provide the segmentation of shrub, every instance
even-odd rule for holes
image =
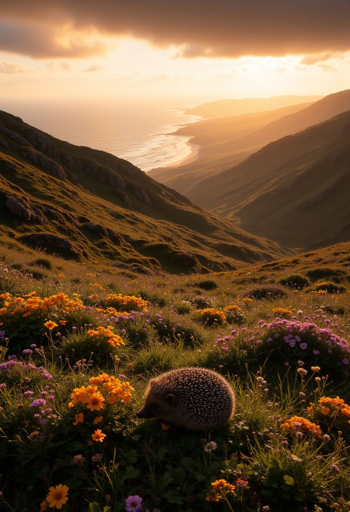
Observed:
[[[328,267],[321,267],[315,268],[310,270],[305,273],[312,281],[316,281],[320,279],[330,279],[333,281],[338,283],[347,276],[347,272],[343,269]]]
[[[51,270],[53,266],[50,260],[46,258],[38,258],[32,262],[32,265],[35,265],[40,266],[49,270]]]
[[[217,301],[215,299],[208,297],[202,296],[199,296],[192,298],[191,301],[195,307],[203,309],[206,308],[210,308],[214,307]]]
[[[292,274],[288,276],[279,280],[279,284],[293,288],[301,289],[305,287],[309,286],[310,283],[308,279],[302,275],[298,274]]]
[[[243,323],[245,319],[245,315],[244,312],[240,306],[236,305],[229,305],[224,308],[225,313],[226,315],[226,319],[228,323],[235,323],[239,324]]]
[[[216,282],[212,280],[203,280],[196,283],[195,282],[195,286],[204,290],[206,290],[208,291],[216,289],[218,286]]]
[[[317,283],[315,287],[317,291],[325,291],[328,293],[343,293],[346,291],[346,287],[344,286],[333,283],[332,282],[324,281],[325,282]]]
[[[193,308],[191,302],[184,300],[172,304],[174,308],[178,314],[183,315],[187,314],[191,312]]]
[[[148,306],[148,302],[144,300],[140,297],[123,295],[121,294],[109,294],[104,299],[104,304],[108,307],[112,307],[116,309],[121,312],[125,311],[130,312],[128,311],[133,311],[146,310]]]
[[[284,288],[276,285],[263,285],[265,286],[255,287],[247,290],[242,293],[242,297],[254,298],[258,300],[274,300],[280,298],[287,297],[287,293]]]
[[[221,311],[217,310],[213,308],[207,308],[194,311],[194,318],[200,322],[207,326],[218,326],[224,324],[226,319],[225,314]]]

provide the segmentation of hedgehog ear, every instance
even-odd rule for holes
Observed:
[[[149,386],[151,387],[155,382],[155,379],[151,379],[149,382]]]
[[[174,405],[175,403],[175,395],[170,393],[166,395],[166,399],[168,404],[170,405]]]

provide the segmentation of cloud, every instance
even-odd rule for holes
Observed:
[[[0,61],[0,73],[11,74],[22,73],[26,70],[19,65],[12,63],[11,63],[4,61]]]
[[[69,63],[65,62],[59,62],[61,63],[53,62],[49,62],[47,65],[47,66],[50,70],[55,72],[58,71],[64,71],[68,72],[71,71],[71,66]]]
[[[60,57],[61,58],[84,58],[105,53],[105,45],[99,41],[84,41],[83,37],[78,37],[74,33],[74,37],[62,39],[66,32],[58,30],[60,28],[41,24],[28,24],[8,22],[2,22],[0,25],[0,51],[14,53],[39,59]]]
[[[308,55],[304,56],[302,60],[301,59],[300,64],[308,65],[312,65],[327,61],[333,58],[340,57],[342,56],[337,53],[328,52],[326,53]]]
[[[94,65],[92,65],[88,67],[84,70],[87,72],[94,72],[92,73],[100,71],[104,69],[102,66]]]
[[[122,0],[55,0],[17,0],[13,2],[2,2],[2,18],[13,24],[24,24],[28,27],[39,23],[48,29],[70,26],[77,32],[93,29],[106,36],[129,36],[144,40],[158,47],[180,47],[179,55],[187,58],[200,57],[225,57],[236,58],[247,55],[258,56],[281,56],[293,54],[298,55],[343,52],[350,49],[350,0],[175,0]],[[45,55],[66,57],[91,55],[98,51],[98,47],[85,47],[83,43],[66,48],[54,45],[54,41],[47,32],[41,40],[39,35],[30,42],[26,37],[27,51],[24,42],[24,34],[16,33],[21,38],[19,43],[15,37],[0,37],[0,48],[38,57]],[[48,45],[44,49],[43,41]]]

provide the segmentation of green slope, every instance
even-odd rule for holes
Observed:
[[[49,252],[57,252],[64,256],[81,260],[99,259],[117,265],[160,268],[178,272],[231,268],[244,262],[263,261],[283,255],[287,252],[277,244],[244,232],[231,223],[201,209],[176,192],[158,183],[130,163],[104,152],[77,146],[58,140],[26,124],[22,120],[4,112],[0,112],[0,209],[1,217],[0,232],[3,242],[20,247],[23,242],[42,247]],[[55,239],[46,235],[61,237]],[[35,234],[35,239],[28,236]],[[44,233],[45,237],[37,236]]]
[[[203,197],[201,202],[211,208],[217,213],[237,223],[244,229],[261,236],[265,236],[288,246],[308,249],[350,240],[350,169],[349,165],[350,157],[350,110],[318,125],[309,128],[292,136],[286,137],[268,145],[237,166],[215,177],[208,178],[203,184],[203,190],[211,190],[211,196]]]

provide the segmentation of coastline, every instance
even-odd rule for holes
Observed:
[[[200,145],[194,144],[187,140],[186,144],[189,148],[191,150],[190,154],[184,157],[183,157],[176,161],[171,164],[167,165],[163,167],[158,167],[158,169],[167,168],[173,168],[177,167],[181,165],[185,165],[191,163],[196,160],[198,158],[201,147]]]

